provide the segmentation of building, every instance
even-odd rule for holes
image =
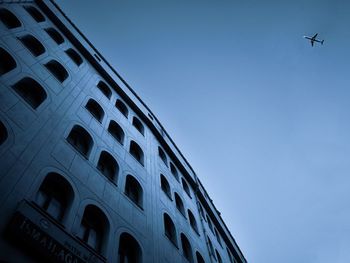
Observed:
[[[246,260],[195,173],[191,167],[157,119],[137,95],[66,16],[52,0],[38,1],[0,1],[0,156],[0,262],[144,262],[148,263],[195,262],[218,262],[245,263]]]

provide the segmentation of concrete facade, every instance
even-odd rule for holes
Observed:
[[[246,263],[245,258],[193,170],[160,123],[138,96],[62,12],[53,1],[0,1],[0,190],[0,261],[11,262],[184,262],[225,262]]]

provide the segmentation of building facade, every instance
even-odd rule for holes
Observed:
[[[246,260],[194,171],[151,111],[130,87],[65,15],[52,0],[38,1],[0,1],[0,212],[0,262],[126,262],[131,263],[212,262],[245,263]]]

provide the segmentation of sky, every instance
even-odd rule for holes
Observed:
[[[229,0],[115,0],[87,1],[56,0],[62,9],[147,104],[163,125],[197,173],[248,261],[252,263],[350,263],[350,93],[350,2],[346,0],[291,0],[287,1]],[[324,44],[312,46],[303,36],[318,33]]]

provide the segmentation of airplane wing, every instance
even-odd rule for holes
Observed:
[[[318,34],[317,32],[312,38],[314,40],[315,40]]]
[[[314,40],[309,41],[311,42],[312,48],[314,45]]]

